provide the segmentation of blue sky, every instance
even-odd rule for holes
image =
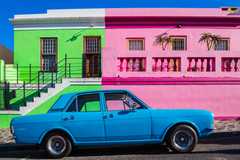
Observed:
[[[197,8],[212,8],[226,6],[240,6],[240,0],[9,0],[1,2],[0,10],[1,14],[0,15],[0,43],[13,50],[13,30],[11,25],[8,19],[13,17],[14,14],[38,13],[46,12],[47,9],[72,8],[118,8],[123,7],[121,8],[132,7],[158,7],[162,8],[167,7],[171,8],[175,7],[179,8],[183,7],[190,8],[192,7]]]

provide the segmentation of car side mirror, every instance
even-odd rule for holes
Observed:
[[[129,110],[132,111],[134,111],[136,108],[137,104],[135,102],[133,103],[129,106]]]

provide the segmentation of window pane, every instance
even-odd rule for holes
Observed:
[[[42,55],[56,55],[57,49],[57,45],[56,41],[57,43],[57,38],[42,38]]]
[[[135,108],[141,108],[141,106],[137,103],[130,97],[127,94],[123,93],[108,93],[106,94],[105,95],[105,99],[108,111],[116,111],[127,110],[132,106],[135,104]]]
[[[81,112],[100,112],[101,108],[100,110],[100,104],[99,95],[97,94],[88,94],[90,95],[86,95],[78,96],[78,110]]]
[[[172,50],[186,50],[186,37],[172,37]]]
[[[67,112],[76,112],[76,98],[71,104],[68,109]]]
[[[123,99],[125,95],[126,94],[120,93],[112,93],[110,94],[105,94],[105,99],[108,111],[121,110],[125,110],[126,108],[126,104],[123,103]]]
[[[41,50],[42,62],[42,67],[43,71],[55,71],[56,69],[56,62],[57,46],[57,38],[42,38],[41,41],[41,45],[42,43],[41,48],[42,46]]]
[[[129,50],[144,50],[144,39],[130,39],[128,40]]]
[[[100,38],[98,37],[86,37],[85,40],[85,49],[84,47],[85,53],[100,53],[101,48],[100,45]]]
[[[227,39],[221,39],[223,40],[219,40],[215,46],[215,50],[229,50],[229,40]]]

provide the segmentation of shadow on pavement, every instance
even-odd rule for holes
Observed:
[[[236,155],[240,155],[240,148],[238,149],[222,149],[218,150],[206,151],[201,151],[193,152],[193,154],[223,154]]]
[[[208,136],[208,137],[201,140],[200,143],[205,144],[223,144],[225,145],[240,144],[240,131],[236,131],[238,132],[222,132],[214,133]]]

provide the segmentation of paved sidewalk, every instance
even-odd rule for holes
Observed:
[[[240,132],[240,120],[227,120],[223,121],[217,120],[215,122],[215,128],[216,128],[215,132],[219,133],[223,132],[227,133],[234,132]],[[0,144],[13,143],[14,143],[14,139],[13,141],[12,136],[10,132],[10,129],[0,129]]]
[[[240,131],[240,120],[226,120],[222,121],[218,120],[215,120],[215,128],[216,128],[215,132],[233,132]]]
[[[14,141],[10,132],[10,129],[0,129],[0,144],[13,143],[14,143]]]

